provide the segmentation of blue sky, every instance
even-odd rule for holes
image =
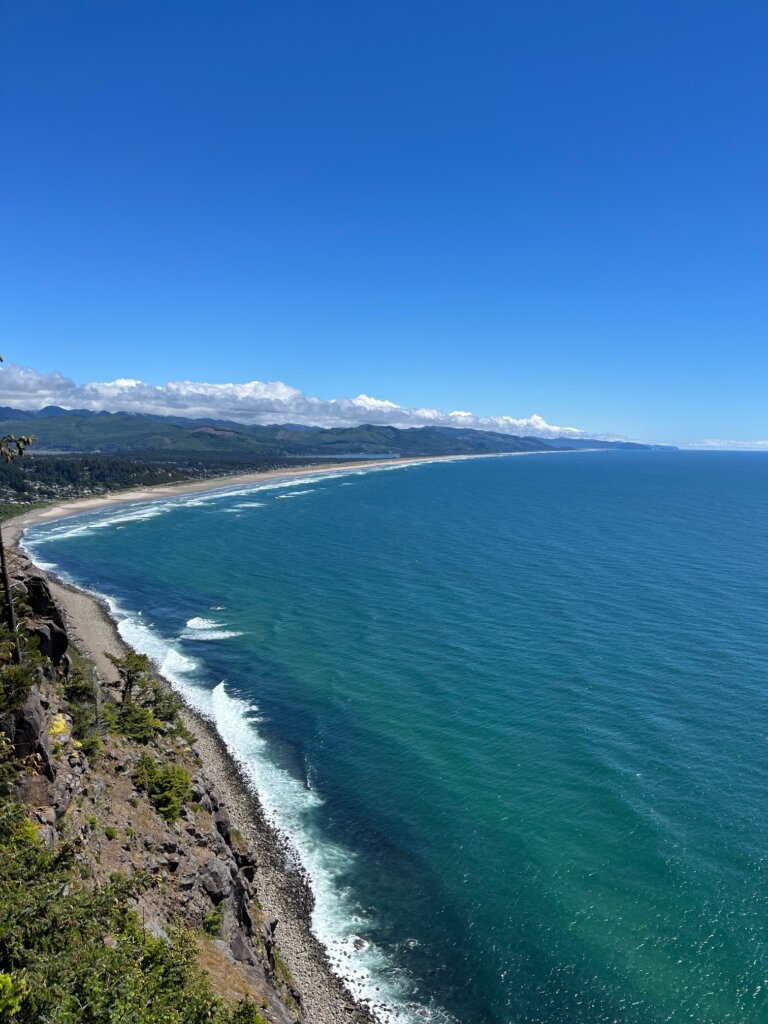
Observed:
[[[156,385],[182,380],[230,383],[279,381],[319,399],[352,398],[362,393],[403,406],[470,411],[479,417],[531,415],[592,432],[671,441],[768,439],[767,159],[768,7],[759,3],[677,2],[400,3],[114,0],[5,0],[2,9],[2,226],[0,340],[5,358],[46,375],[58,370],[77,384],[131,377]]]

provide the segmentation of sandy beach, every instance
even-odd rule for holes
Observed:
[[[132,489],[98,497],[90,497],[55,503],[8,520],[2,524],[3,534],[8,548],[17,546],[23,533],[29,526],[94,511],[125,505],[222,490],[232,487],[247,487],[285,478],[322,475],[344,470],[407,465],[428,462],[507,457],[534,454],[550,454],[546,452],[512,452],[470,455],[422,456],[410,458],[374,459],[342,461],[330,465],[290,468],[163,485]]]

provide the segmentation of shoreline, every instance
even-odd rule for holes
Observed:
[[[499,453],[487,453],[358,460],[340,461],[336,464],[311,467],[287,468],[137,488],[96,497],[70,499],[20,514],[1,523],[7,548],[17,548],[26,529],[33,525],[130,504],[138,504],[241,487],[255,486],[277,480],[329,474],[341,471],[385,468],[434,462],[569,453],[547,450]]]
[[[183,722],[196,736],[202,771],[219,788],[233,822],[253,850],[259,867],[254,881],[266,916],[278,918],[277,943],[302,996],[305,1024],[382,1024],[400,1017],[396,1008],[355,997],[344,976],[333,969],[325,948],[312,932],[313,893],[309,879],[295,860],[289,838],[267,819],[257,793],[234,754],[229,750],[212,721],[190,705],[182,692],[160,673],[156,665],[158,679],[183,701]],[[39,565],[21,543],[28,527],[102,509],[259,484],[274,480],[364,468],[385,467],[436,461],[500,456],[471,455],[373,461],[350,461],[327,467],[280,470],[156,487],[135,489],[102,498],[77,499],[25,513],[2,524],[10,561],[21,556],[47,581],[54,598],[61,609],[71,641],[79,652],[92,660],[106,684],[117,682],[117,671],[107,655],[121,656],[132,649],[119,633],[118,623],[102,597],[69,583]]]
[[[314,896],[309,879],[296,861],[289,838],[267,819],[256,790],[235,755],[226,745],[213,722],[187,702],[185,695],[156,668],[158,678],[184,702],[184,722],[196,736],[202,770],[219,789],[235,825],[255,853],[259,868],[255,882],[265,913],[278,919],[277,943],[302,995],[306,1024],[383,1024],[400,1018],[398,1008],[356,997],[343,974],[334,971],[325,948],[312,931]],[[64,616],[69,637],[80,652],[92,660],[106,684],[117,682],[117,671],[107,655],[121,656],[133,648],[120,635],[118,624],[102,596],[80,588],[41,568],[22,544],[23,535],[30,526],[110,508],[267,483],[274,480],[311,476],[361,469],[374,469],[433,462],[547,453],[521,452],[340,462],[331,466],[285,469],[147,488],[139,488],[100,498],[75,499],[25,513],[2,524],[9,556],[23,556],[47,581]]]
[[[218,788],[235,827],[246,840],[259,865],[254,881],[266,918],[274,917],[278,919],[277,943],[301,994],[306,1024],[371,1024],[377,1020],[363,1003],[357,1002],[344,984],[344,979],[332,970],[323,947],[311,931],[311,917],[314,901],[310,885],[302,870],[295,865],[289,841],[266,817],[256,792],[247,779],[239,763],[209,719],[190,705],[178,689],[156,669],[157,679],[182,701],[181,719],[194,734],[202,772]],[[53,596],[63,613],[68,635],[79,652],[92,660],[107,683],[117,682],[117,671],[106,655],[121,656],[132,649],[120,635],[117,622],[98,596],[66,582],[35,565],[35,569],[47,580]]]
[[[218,788],[235,827],[246,840],[258,864],[255,886],[266,917],[278,918],[277,945],[302,996],[303,1018],[308,1024],[373,1024],[388,1018],[380,1015],[375,1016],[363,1002],[357,1001],[345,984],[345,979],[333,971],[324,948],[312,931],[311,922],[314,898],[308,878],[295,862],[289,839],[267,819],[255,789],[248,781],[239,763],[209,719],[190,705],[182,693],[156,669],[156,678],[182,701],[181,719],[197,738],[195,745],[203,774]],[[32,562],[27,553],[16,547],[9,552],[11,559],[21,556],[47,581],[54,598],[62,611],[68,636],[79,653],[92,660],[106,684],[117,682],[117,673],[107,654],[121,656],[131,649],[119,633],[117,622],[98,596],[66,582]]]

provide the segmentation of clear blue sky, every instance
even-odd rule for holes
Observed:
[[[366,393],[402,404],[521,416],[536,412],[557,423],[636,437],[675,440],[768,438],[768,59],[768,4],[733,0],[488,3],[211,0],[5,0],[2,6],[2,301],[0,339],[5,357],[44,372],[59,370],[80,382],[134,376],[156,383],[182,378],[216,382],[278,379],[324,398]]]

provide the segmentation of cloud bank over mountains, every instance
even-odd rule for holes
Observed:
[[[79,385],[59,373],[48,374],[6,363],[0,371],[0,405],[33,410],[53,405],[74,409],[224,419],[253,424],[299,423],[325,427],[342,427],[368,423],[401,427],[441,426],[479,429],[543,437],[586,437],[583,430],[550,424],[537,414],[522,418],[507,416],[482,417],[466,411],[445,412],[428,408],[409,408],[363,394],[356,397],[325,400],[306,395],[300,390],[280,382],[252,381],[240,384],[217,384],[177,381],[158,386],[130,378]]]

